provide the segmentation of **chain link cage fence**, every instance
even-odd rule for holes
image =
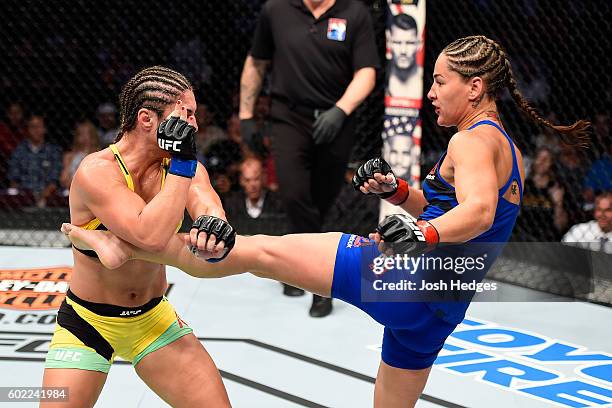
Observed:
[[[239,78],[263,0],[151,2],[144,7],[139,2],[99,1],[23,1],[7,0],[2,2],[0,98],[0,245],[66,246],[67,242],[57,230],[69,217],[67,194],[72,173],[83,155],[112,143],[118,120],[117,100],[122,85],[141,68],[154,65],[165,65],[184,73],[195,87],[198,103],[199,151],[205,161],[214,186],[231,208],[231,197],[239,190],[238,165],[245,153],[240,141],[237,115]],[[425,45],[425,93],[430,86],[435,59],[442,48],[456,38],[480,33],[499,41],[508,52],[520,90],[548,120],[565,124],[584,117],[593,123],[593,142],[588,150],[569,149],[561,144],[556,136],[535,126],[515,106],[506,94],[499,104],[504,125],[523,153],[527,173],[522,211],[513,235],[513,241],[558,242],[573,225],[593,220],[597,195],[610,190],[612,142],[609,134],[612,66],[610,56],[612,4],[598,0],[560,3],[554,0],[522,0],[507,2],[488,0],[428,0]],[[325,229],[367,234],[377,225],[378,200],[355,193],[348,182],[355,165],[380,153],[383,112],[384,72],[379,71],[376,89],[357,111],[358,121],[355,144],[345,186],[325,222]],[[430,104],[423,103],[422,175],[426,175],[446,146],[452,130],[438,127]],[[538,272],[517,280],[512,262],[493,271],[495,278],[561,294],[564,288],[555,288],[555,279],[541,280]],[[287,222],[279,206],[278,214],[255,223],[236,217],[239,232],[281,234],[287,231]],[[385,59],[385,26],[386,0],[365,0],[372,14],[381,61]],[[36,156],[18,152],[18,146],[33,135],[43,137],[48,146]],[[264,89],[255,113],[265,133],[269,99]],[[273,164],[263,148],[260,157],[267,172],[267,188],[275,189]],[[612,296],[608,287],[601,288],[593,300],[610,303]]]

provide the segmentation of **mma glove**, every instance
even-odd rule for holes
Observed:
[[[169,174],[190,178],[194,177],[197,166],[195,137],[196,129],[186,121],[175,116],[173,116],[163,121],[162,121],[157,130],[157,136],[158,146],[163,150],[169,152],[172,158],[169,170]]]
[[[432,250],[439,244],[439,234],[435,227],[427,221],[423,220],[415,221],[407,215],[401,214],[396,214],[385,217],[378,226],[376,230],[384,241],[383,246],[383,252],[390,250],[394,253],[406,254],[410,256],[417,256]]]
[[[374,179],[374,174],[379,173],[384,176],[391,175],[394,181],[389,185],[393,188],[392,192],[376,193],[380,198],[385,200],[394,205],[400,205],[406,201],[409,195],[409,184],[404,180],[395,176],[389,164],[383,158],[375,158],[367,161],[358,168],[352,180],[353,187],[358,191],[361,191],[360,188],[366,182],[370,179]]]
[[[205,232],[209,238],[213,234],[216,238],[216,242],[224,241],[226,252],[221,258],[217,258],[207,259],[207,262],[214,263],[219,262],[226,258],[234,246],[235,245],[236,233],[233,227],[226,221],[217,217],[206,215],[201,215],[193,222],[192,229],[198,229],[197,233],[198,237],[201,232]],[[197,250],[197,247],[192,247],[191,250],[194,254]]]
[[[321,113],[316,119],[313,125],[313,138],[315,145],[318,145],[332,142],[340,130],[347,116],[345,112],[339,107],[334,105],[333,107]]]

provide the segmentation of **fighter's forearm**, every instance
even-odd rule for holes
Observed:
[[[423,213],[425,207],[428,203],[424,196],[422,189],[410,188],[410,192],[405,202],[399,206],[416,218]]]

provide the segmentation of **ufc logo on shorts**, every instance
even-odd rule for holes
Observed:
[[[81,361],[81,359],[82,353],[68,350],[57,350],[54,356],[54,360],[63,361],[72,361],[76,362]]]
[[[160,148],[167,151],[171,150],[176,152],[180,152],[180,148],[179,148],[182,142],[183,141],[174,141],[168,140],[158,139],[158,144]]]

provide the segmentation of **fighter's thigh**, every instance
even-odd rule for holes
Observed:
[[[145,356],[136,366],[136,372],[153,391],[173,407],[230,407],[229,399],[220,375],[212,359],[196,337],[192,334],[188,334],[169,344]]]
[[[376,380],[374,396],[374,408],[403,408],[414,407],[425,386],[431,367],[418,370],[412,370],[393,367],[381,360]]]
[[[251,237],[257,244],[258,249],[256,270],[252,271],[255,275],[280,281],[302,288],[314,293],[330,297],[338,244],[342,235],[341,233],[318,233],[316,234],[292,234],[279,237],[257,236]]]
[[[106,380],[108,374],[98,371],[94,371],[78,369],[52,368],[47,368],[44,370],[43,383],[43,387],[65,387],[68,393],[68,397],[67,401],[50,402],[41,402],[39,408],[80,408],[93,407],[99,396]]]

